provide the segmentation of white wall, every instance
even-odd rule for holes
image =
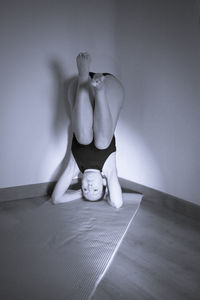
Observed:
[[[128,0],[124,1],[116,0],[102,1],[92,0],[22,1],[7,0],[0,3],[0,43],[1,47],[0,64],[0,188],[21,185],[44,182],[55,179],[59,170],[67,148],[69,119],[65,111],[63,82],[76,73],[75,58],[79,51],[89,51],[93,58],[92,70],[97,71],[106,71],[116,73],[124,84],[126,92],[126,102],[117,128],[118,162],[119,176],[168,193],[196,203],[200,204],[198,187],[200,175],[200,165],[199,161],[200,145],[198,130],[200,126],[199,75],[200,65],[198,11],[195,0]]]
[[[0,43],[1,47],[0,62],[0,156],[0,188],[35,183],[46,182],[53,179],[66,152],[68,137],[68,119],[65,111],[63,91],[63,82],[76,73],[75,57],[81,51],[89,51],[93,57],[92,70],[115,72],[116,66],[115,56],[114,19],[115,12],[114,1],[106,1],[88,0],[80,1],[74,0],[68,1],[64,0],[50,1],[38,0],[14,1],[8,0],[0,2]]]
[[[200,204],[199,190],[200,170],[200,137],[199,133],[200,123],[200,28],[198,22],[198,11],[195,1],[183,0],[155,1],[136,0],[134,1],[118,1],[118,39],[119,51],[118,56],[121,63],[121,76],[126,92],[126,105],[122,113],[120,126],[118,130],[118,141],[119,175],[130,180],[146,185],[184,199]]]

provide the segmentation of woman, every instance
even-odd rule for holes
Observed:
[[[56,185],[52,195],[52,200],[54,204],[68,202],[82,197],[90,201],[96,201],[105,198],[109,204],[117,208],[121,207],[123,203],[121,188],[117,177],[116,160],[116,150],[114,133],[124,99],[124,90],[119,80],[109,73],[93,73],[89,71],[91,60],[89,53],[80,53],[76,59],[78,71],[78,78],[72,82],[69,88],[69,99],[71,107],[71,114],[73,133],[74,133],[71,150],[71,154],[68,165]],[[82,186],[81,190],[75,191],[68,189],[73,178],[78,176],[81,171],[82,175]]]

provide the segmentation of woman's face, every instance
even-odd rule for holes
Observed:
[[[82,190],[83,194],[86,199],[91,201],[95,201],[99,200],[102,196],[103,190],[103,180],[100,172],[99,172],[95,170],[94,171],[90,170],[86,170],[83,175],[82,182]]]

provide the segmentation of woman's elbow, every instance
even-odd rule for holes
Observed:
[[[51,196],[51,200],[52,204],[58,204],[59,202],[59,197],[53,193]]]

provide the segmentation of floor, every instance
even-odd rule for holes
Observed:
[[[123,241],[109,269],[97,289],[93,299],[98,300],[115,299],[154,300],[152,299],[172,300],[191,300],[200,299],[200,224],[191,219],[174,213],[166,209],[157,207],[155,204],[151,204],[147,201],[143,200],[139,210],[131,225],[128,232]]]
[[[200,224],[198,222],[151,203],[143,199],[138,212],[134,218],[125,237],[104,277],[98,286],[92,298],[94,300],[132,300],[191,300],[200,299]],[[56,218],[61,222],[66,219],[64,210],[56,208],[51,214],[47,211],[45,201],[43,205],[44,214],[47,214],[43,222],[43,231],[49,227],[46,217],[51,218],[56,214],[64,214],[62,218]],[[38,218],[39,201],[33,201],[31,208],[24,206],[28,220],[34,212]],[[47,261],[46,269],[48,266],[48,258],[45,251],[45,246],[44,248],[44,261]],[[56,235],[57,241],[63,233],[61,229]],[[28,243],[24,249],[28,252],[32,244]],[[21,255],[23,260],[28,260],[28,256]],[[38,234],[31,239],[38,239]],[[34,228],[39,226],[36,221]],[[26,234],[29,228],[24,228]],[[56,252],[52,246],[52,253]],[[38,233],[42,234],[38,227]],[[70,300],[76,299],[72,296]],[[13,271],[13,264],[10,266]],[[16,300],[13,297],[8,299]],[[37,278],[36,273],[35,279],[37,282]],[[18,256],[20,270],[20,261]],[[48,279],[46,283],[48,287]],[[17,269],[15,268],[15,274]],[[6,300],[6,298],[0,297]],[[33,299],[38,300],[38,298]]]

